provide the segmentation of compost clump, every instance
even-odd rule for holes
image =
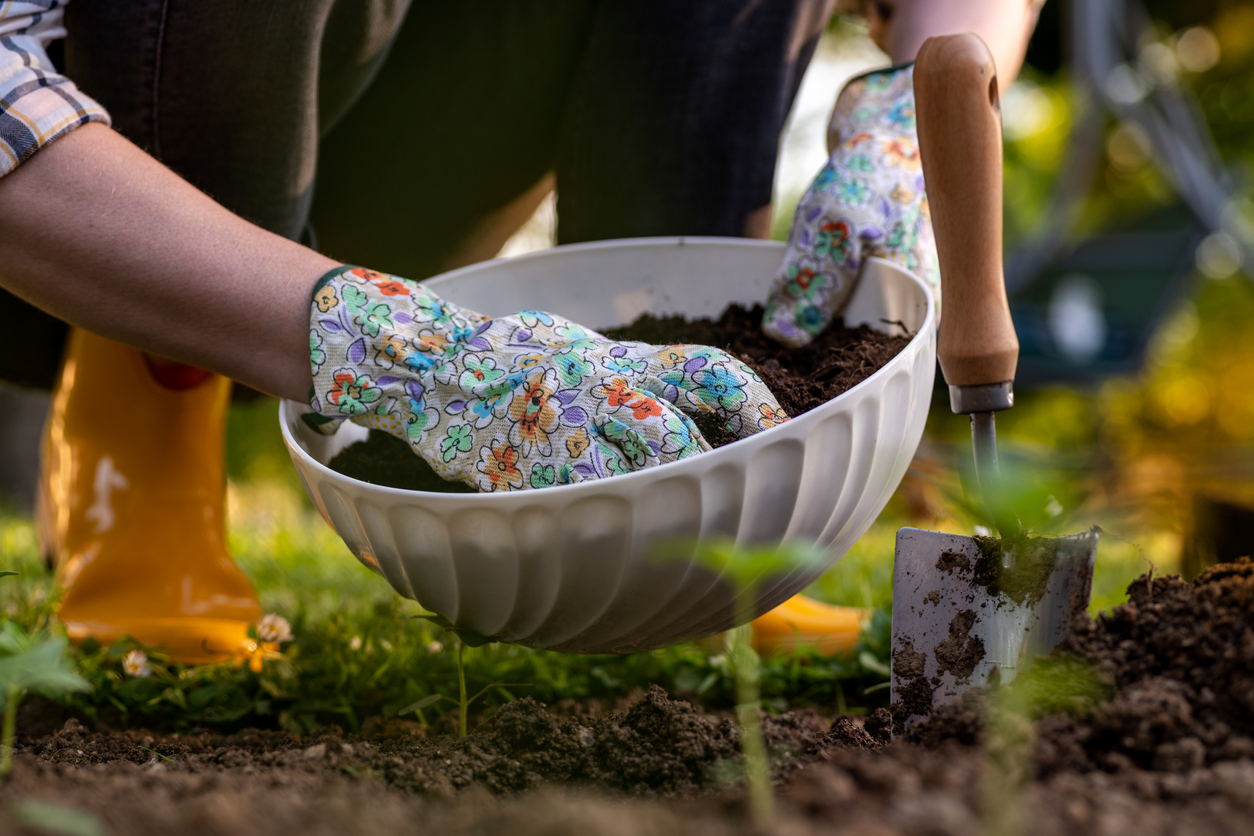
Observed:
[[[969,634],[977,619],[977,614],[972,610],[961,610],[951,621],[947,638],[938,643],[934,652],[937,663],[937,675],[950,671],[960,684],[968,682],[978,664],[984,659],[986,652],[983,639]]]

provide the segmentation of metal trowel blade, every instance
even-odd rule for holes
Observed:
[[[954,702],[970,687],[1011,681],[1032,657],[1049,652],[1070,632],[1073,619],[1088,609],[1097,546],[1097,530],[1049,540],[1035,541],[1048,557],[1051,548],[1053,564],[1038,573],[1039,582],[1007,591],[988,581],[989,566],[977,539],[905,527],[897,533],[894,574],[892,626],[891,701],[895,735],[927,716],[932,708]]]

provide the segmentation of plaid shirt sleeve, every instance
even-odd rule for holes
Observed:
[[[6,175],[40,149],[79,126],[95,121],[109,123],[109,117],[103,107],[79,91],[69,79],[57,73],[45,51],[46,44],[65,35],[61,17],[66,0],[0,0],[0,177]]]

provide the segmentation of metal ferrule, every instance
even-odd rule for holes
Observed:
[[[994,384],[961,386],[949,385],[951,409],[955,414],[985,413],[1006,410],[1013,406],[1014,400],[1012,380]]]

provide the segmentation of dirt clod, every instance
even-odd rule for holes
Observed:
[[[959,683],[967,683],[976,667],[985,658],[985,646],[981,637],[969,635],[978,618],[977,614],[972,610],[962,610],[950,621],[948,637],[937,644],[934,653],[937,663],[937,674],[951,672]]]
[[[1254,755],[1254,562],[1244,559],[1208,570],[1191,585],[1176,577],[1140,578],[1129,587],[1129,602],[1095,619],[1077,620],[1070,635],[1055,651],[1053,658],[1086,666],[1111,690],[1110,698],[1094,705],[1080,699],[1076,711],[1047,711],[1037,724],[1036,765],[1041,776],[1078,771],[1116,771],[1133,769],[1178,773]],[[968,701],[936,711],[926,725],[912,729],[912,739],[932,745],[948,740],[976,740],[983,734],[984,696],[970,691]]]
[[[956,571],[963,573],[968,572],[970,568],[968,559],[965,554],[958,552],[946,551],[941,554],[936,564],[936,569],[947,574],[951,574]]]

